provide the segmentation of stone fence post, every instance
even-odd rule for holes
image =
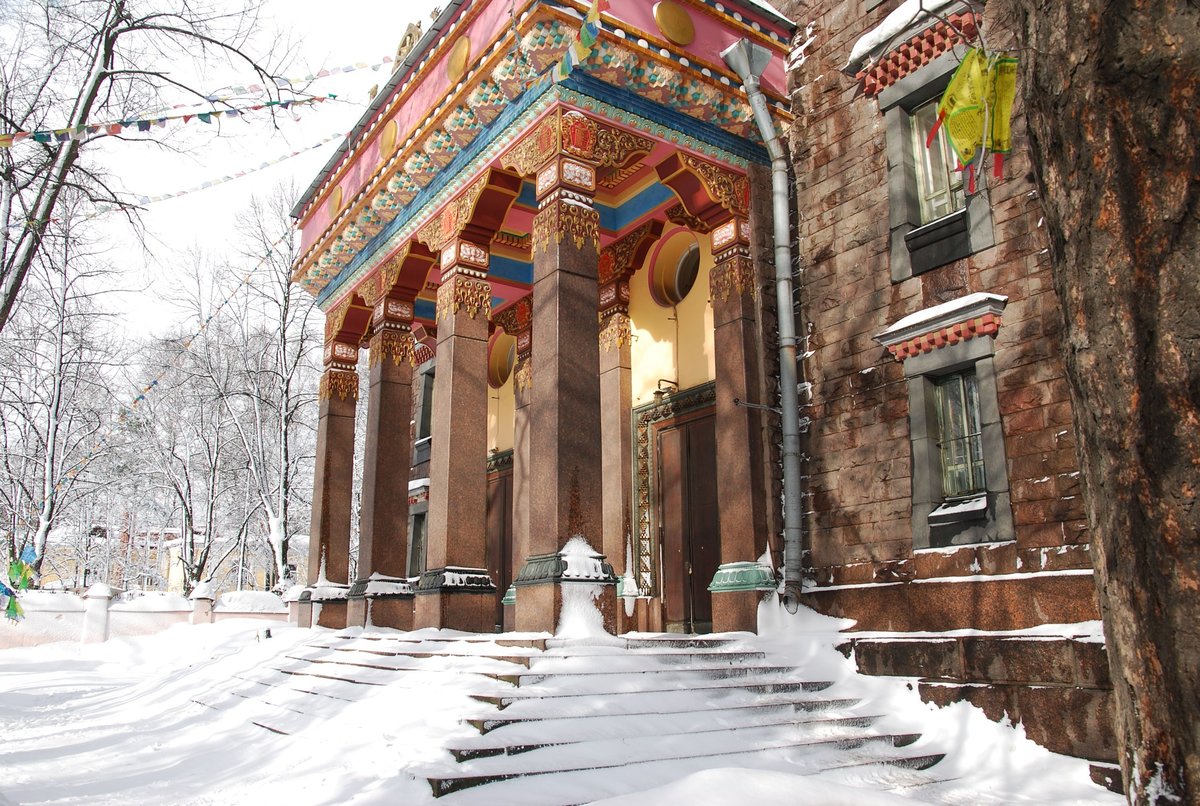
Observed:
[[[96,643],[106,641],[109,636],[109,609],[114,593],[110,586],[104,583],[97,583],[90,587],[83,598],[86,598],[83,627],[81,637],[81,643]]]
[[[195,587],[190,597],[193,607],[190,619],[191,625],[202,624],[209,624],[213,622],[213,609],[216,595],[210,582],[200,582]]]

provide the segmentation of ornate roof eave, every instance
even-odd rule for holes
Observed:
[[[496,68],[490,73],[483,72],[504,61],[507,38],[497,42],[487,52],[472,80],[461,83],[457,92],[445,100],[383,165],[297,261],[293,279],[325,300],[325,286],[345,268],[384,225],[385,213],[398,213],[412,202],[418,193],[424,191],[447,165],[431,172],[422,186],[413,182],[410,167],[415,155],[443,129],[446,121],[477,93],[480,83],[494,77]],[[692,100],[709,112],[719,108],[732,115],[725,128],[741,128],[738,135],[753,141],[757,135],[749,108],[737,83],[725,72],[702,65],[697,76],[692,68],[691,84],[684,85],[700,98]],[[606,30],[597,47],[600,72],[625,69],[621,59],[647,60],[661,66],[662,73],[653,73],[660,86],[651,89],[669,96],[678,85],[679,69],[665,64],[672,61],[669,50],[652,48],[648,42],[630,42],[623,32]],[[558,9],[548,9],[542,17],[554,17],[549,24],[564,25],[575,20]],[[387,196],[393,183],[405,184],[406,198],[393,205]],[[773,112],[784,121],[791,119],[783,98],[777,96]],[[545,53],[542,61],[552,65],[561,54],[559,50]],[[531,17],[524,22],[529,29],[543,20]],[[509,99],[503,98],[499,105],[506,105]],[[589,64],[586,69],[595,70],[595,64]],[[723,105],[715,103],[714,99],[723,99]],[[668,104],[671,98],[659,98]]]
[[[505,129],[506,136],[493,140],[467,165],[457,172],[464,182],[445,184],[435,192],[423,198],[410,210],[405,210],[382,232],[363,249],[335,276],[325,278],[319,283],[296,280],[317,297],[317,303],[323,310],[336,305],[393,253],[415,236],[422,227],[469,182],[485,170],[508,148],[533,128],[559,104],[605,118],[613,124],[669,141],[683,149],[742,171],[753,162],[767,162],[765,149],[754,161],[622,109],[616,108],[563,84],[549,87]]]

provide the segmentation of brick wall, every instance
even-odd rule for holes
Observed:
[[[897,5],[894,1],[864,13],[862,0],[782,4],[803,30],[812,21],[815,41],[791,76],[796,123],[789,138],[795,169],[801,259],[805,268],[801,282],[803,323],[811,334],[803,372],[814,388],[807,445],[810,499],[806,526],[813,576],[823,585],[1090,567],[1067,385],[1061,353],[1061,320],[1024,139],[1020,101],[1014,117],[1015,146],[1001,182],[989,179],[995,245],[966,258],[895,284],[889,269],[889,210],[884,119],[874,99],[860,96],[855,80],[841,73],[855,41]],[[981,290],[1009,297],[994,350],[1016,544],[914,554],[911,536],[912,471],[907,389],[902,366],[871,338],[899,319],[925,307]]]

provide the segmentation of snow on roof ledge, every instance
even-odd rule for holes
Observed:
[[[855,42],[843,72],[853,76],[865,67],[863,63],[873,56],[871,61],[883,54],[875,52],[892,42],[899,42],[906,38],[899,36],[911,28],[923,27],[931,20],[943,15],[938,12],[951,5],[962,2],[959,0],[906,0],[902,4],[889,14],[878,26],[868,31]]]
[[[1008,300],[1007,296],[989,293],[977,292],[914,313],[899,320],[874,337],[877,342],[889,346],[928,332],[953,325],[988,313],[999,315],[1004,309]]]

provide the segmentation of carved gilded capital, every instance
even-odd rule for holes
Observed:
[[[601,317],[601,324],[599,332],[599,345],[602,351],[607,352],[617,349],[631,342],[631,320],[626,311],[615,310]]]
[[[753,262],[749,255],[737,250],[731,250],[713,269],[710,275],[710,291],[712,299],[725,301],[731,293],[738,295],[744,295],[751,299],[755,296],[756,280]]]
[[[417,363],[416,358],[416,343],[413,334],[405,329],[394,327],[380,330],[372,340],[369,358],[371,367],[382,363],[385,357],[390,357],[396,366],[405,361],[415,367]]]
[[[516,389],[522,392],[526,392],[531,388],[532,380],[532,360],[528,356],[522,359],[519,359],[513,373],[514,384]]]
[[[490,316],[491,290],[488,281],[456,273],[446,278],[438,290],[437,299],[437,320],[441,321],[464,311],[472,320],[479,315]]]
[[[572,194],[559,193],[546,200],[534,218],[533,237],[535,253],[546,249],[553,243],[561,243],[565,237],[569,237],[577,249],[584,250],[589,243],[592,249],[599,253],[599,214],[588,201]]]
[[[358,377],[356,371],[341,369],[327,369],[323,374],[320,381],[319,392],[319,400],[330,400],[336,395],[339,400],[353,399],[358,400]]]

